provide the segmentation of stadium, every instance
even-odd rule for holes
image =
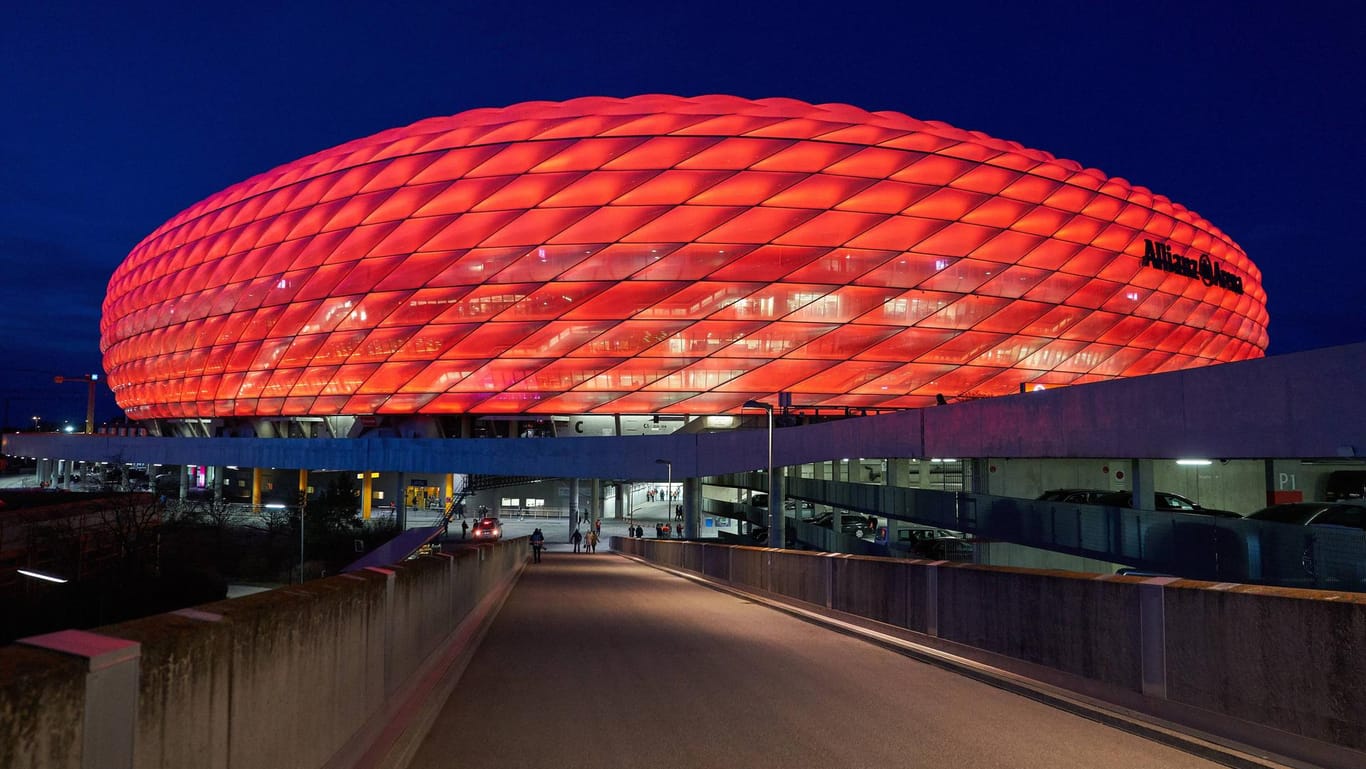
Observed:
[[[125,413],[161,434],[210,436],[232,430],[309,436],[355,435],[406,421],[432,437],[469,435],[471,418],[666,415],[673,419],[739,413],[747,401],[788,402],[798,409],[895,410],[1260,358],[1267,347],[1266,299],[1258,270],[1233,240],[1196,213],[1148,189],[1016,143],[896,113],[790,100],[650,95],[528,103],[424,120],[322,151],[241,182],[180,212],[137,245],[110,278],[100,331],[108,382]]]

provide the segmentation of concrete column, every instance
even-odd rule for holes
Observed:
[[[179,500],[183,502],[187,500],[190,480],[191,466],[187,465],[183,465],[179,474]]]
[[[987,458],[976,458],[971,460],[971,484],[970,492],[978,494],[991,494],[991,477],[990,468],[991,460]]]
[[[261,499],[261,489],[263,473],[262,468],[256,467],[252,469],[251,503],[254,507],[258,507],[262,504]]]
[[[139,668],[141,648],[138,642],[77,630],[65,630],[54,633],[20,639],[18,643],[84,659],[87,665],[82,722],[81,769],[132,769],[139,693]]]
[[[211,484],[213,491],[213,499],[215,503],[222,503],[223,497],[223,474],[221,466],[213,466],[208,468],[207,473],[207,482]]]
[[[370,520],[372,513],[373,479],[371,471],[362,472],[361,509],[363,520]]]
[[[455,475],[452,473],[445,473],[444,485],[443,508],[449,508],[455,499]]]
[[[618,481],[615,485],[615,517],[618,519],[627,518],[626,486],[626,482],[622,481]]]
[[[1132,459],[1130,463],[1130,485],[1132,492],[1132,508],[1141,510],[1152,511],[1156,509],[1155,503],[1154,474],[1153,459]]]
[[[768,547],[781,548],[785,546],[785,522],[784,518],[785,496],[785,467],[774,467],[772,475],[769,479],[769,520]]]
[[[571,518],[577,517],[581,518],[586,511],[592,516],[592,511],[587,511],[583,510],[580,504],[580,498],[581,492],[580,483],[580,479],[576,477],[571,480],[571,499],[570,508]]]
[[[682,482],[682,501],[685,519],[684,524],[686,535],[691,538],[698,538],[702,537],[700,512],[701,486],[700,478],[684,478]]]
[[[590,495],[590,506],[595,517],[600,519],[605,517],[605,511],[603,503],[603,497],[600,479],[595,478],[591,482]]]

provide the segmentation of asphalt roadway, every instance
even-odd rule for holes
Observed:
[[[1210,767],[1218,765],[1175,749],[917,661],[862,640],[828,630],[773,609],[618,556],[601,547],[596,555],[548,552],[541,563],[528,565],[410,765],[416,769],[629,767],[678,768],[981,767],[1063,769]]]

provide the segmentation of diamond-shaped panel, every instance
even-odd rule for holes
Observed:
[[[529,103],[426,120],[325,150],[242,182],[186,209],[143,240],[113,273],[103,308],[102,347],[110,384],[126,413],[138,419],[273,415],[637,412],[716,413],[787,389],[810,405],[912,407],[950,398],[1009,394],[1024,386],[1059,386],[1257,357],[1267,346],[1265,297],[1258,270],[1232,240],[1193,212],[1141,187],[1013,143],[897,114],[791,100],[653,96]]]

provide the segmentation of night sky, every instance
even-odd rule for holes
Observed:
[[[235,182],[318,150],[427,117],[525,101],[650,93],[779,96],[899,112],[1017,141],[1147,187],[1195,210],[1232,237],[1261,269],[1269,298],[1271,355],[1366,340],[1360,238],[1351,231],[1366,209],[1366,2],[1008,2],[998,3],[838,2],[406,3],[347,2],[278,4],[44,2],[9,4],[0,34],[0,424],[83,422],[85,386],[52,384],[53,375],[103,374],[98,346],[100,309],[108,278],[137,241],[182,209]],[[98,405],[98,422],[121,416],[106,389]]]

